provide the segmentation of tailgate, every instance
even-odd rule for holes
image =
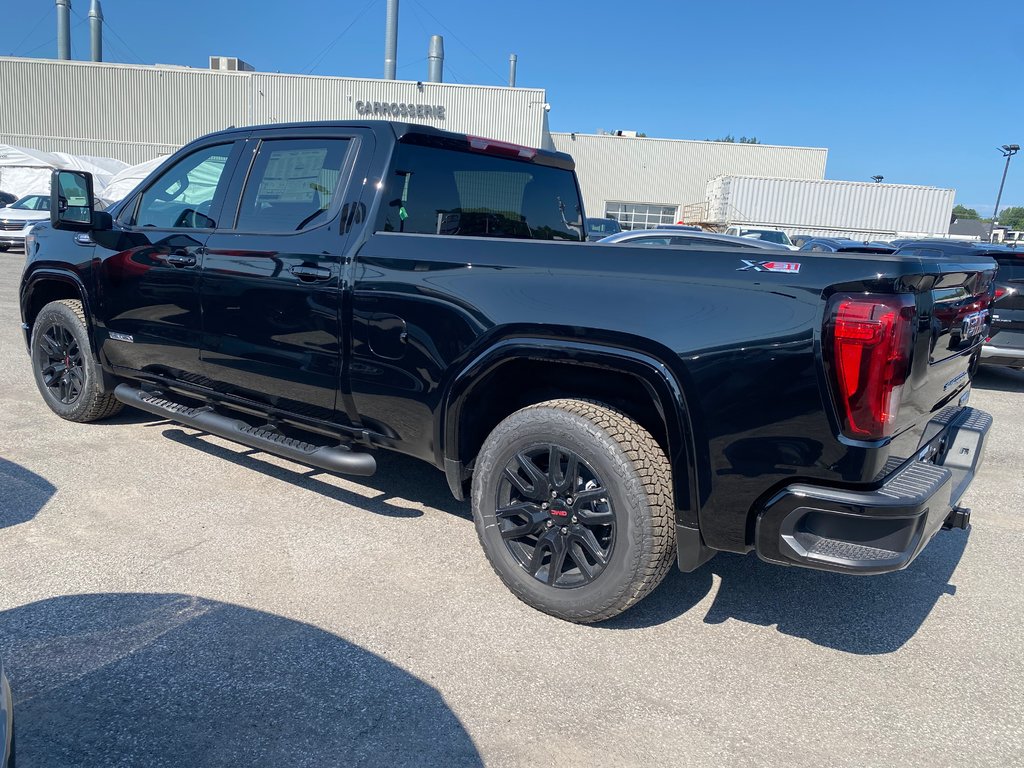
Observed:
[[[970,368],[988,334],[996,264],[991,258],[971,256],[958,259],[922,256],[902,257],[876,262],[876,280],[834,285],[826,313],[822,350],[825,369],[840,431],[866,448],[887,448],[890,469],[919,452],[927,423],[944,408],[965,406],[970,383]]]
[[[966,264],[947,259],[921,258],[922,266],[934,265],[938,274],[924,274],[906,280],[915,284],[915,298],[917,309],[917,328],[910,368],[902,393],[894,433],[899,438],[893,442],[907,451],[898,450],[894,454],[907,456],[916,449],[929,419],[944,407],[966,405],[966,394],[970,384],[969,367],[989,332],[995,263],[987,258]]]

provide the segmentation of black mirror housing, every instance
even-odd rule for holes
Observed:
[[[54,170],[51,175],[50,210],[50,222],[54,229],[77,231],[90,231],[94,229],[95,209],[95,199],[93,189],[93,179],[90,173],[72,170]]]

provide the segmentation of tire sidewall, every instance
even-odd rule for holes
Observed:
[[[513,414],[491,433],[480,452],[473,476],[473,513],[478,535],[492,566],[507,587],[527,603],[560,617],[581,622],[598,616],[629,594],[640,577],[643,549],[649,537],[650,513],[643,483],[616,442],[603,430],[582,416],[555,408],[529,408]],[[576,588],[558,588],[546,585],[530,575],[509,550],[501,536],[495,512],[497,490],[501,482],[504,468],[516,453],[537,445],[550,443],[574,451],[592,468],[607,491],[615,517],[615,539],[609,563],[593,582]]]
[[[64,419],[75,421],[79,420],[88,412],[96,398],[101,394],[97,380],[99,375],[92,353],[87,330],[75,313],[68,306],[58,303],[54,303],[43,308],[35,319],[31,335],[31,358],[34,377],[38,388],[48,407]],[[49,389],[43,380],[40,359],[41,351],[38,339],[54,324],[61,324],[71,333],[82,352],[84,385],[78,399],[70,404],[62,403]]]

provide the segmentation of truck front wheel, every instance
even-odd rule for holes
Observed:
[[[59,300],[45,305],[36,317],[31,333],[31,353],[35,380],[46,404],[58,415],[67,420],[78,422],[91,422],[114,415],[121,410],[122,404],[102,388],[102,371],[91,353],[85,317],[81,302],[76,300]]]
[[[586,623],[602,621],[623,612],[650,593],[667,574],[675,555],[674,516],[671,469],[664,452],[649,432],[627,416],[602,404],[577,400],[551,400],[519,410],[502,421],[487,438],[476,461],[473,476],[472,505],[478,535],[493,569],[514,594],[531,606],[562,619]]]

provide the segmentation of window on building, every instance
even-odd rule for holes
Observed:
[[[623,230],[650,229],[659,224],[672,224],[677,220],[678,206],[646,203],[606,202],[605,215],[618,221]]]

